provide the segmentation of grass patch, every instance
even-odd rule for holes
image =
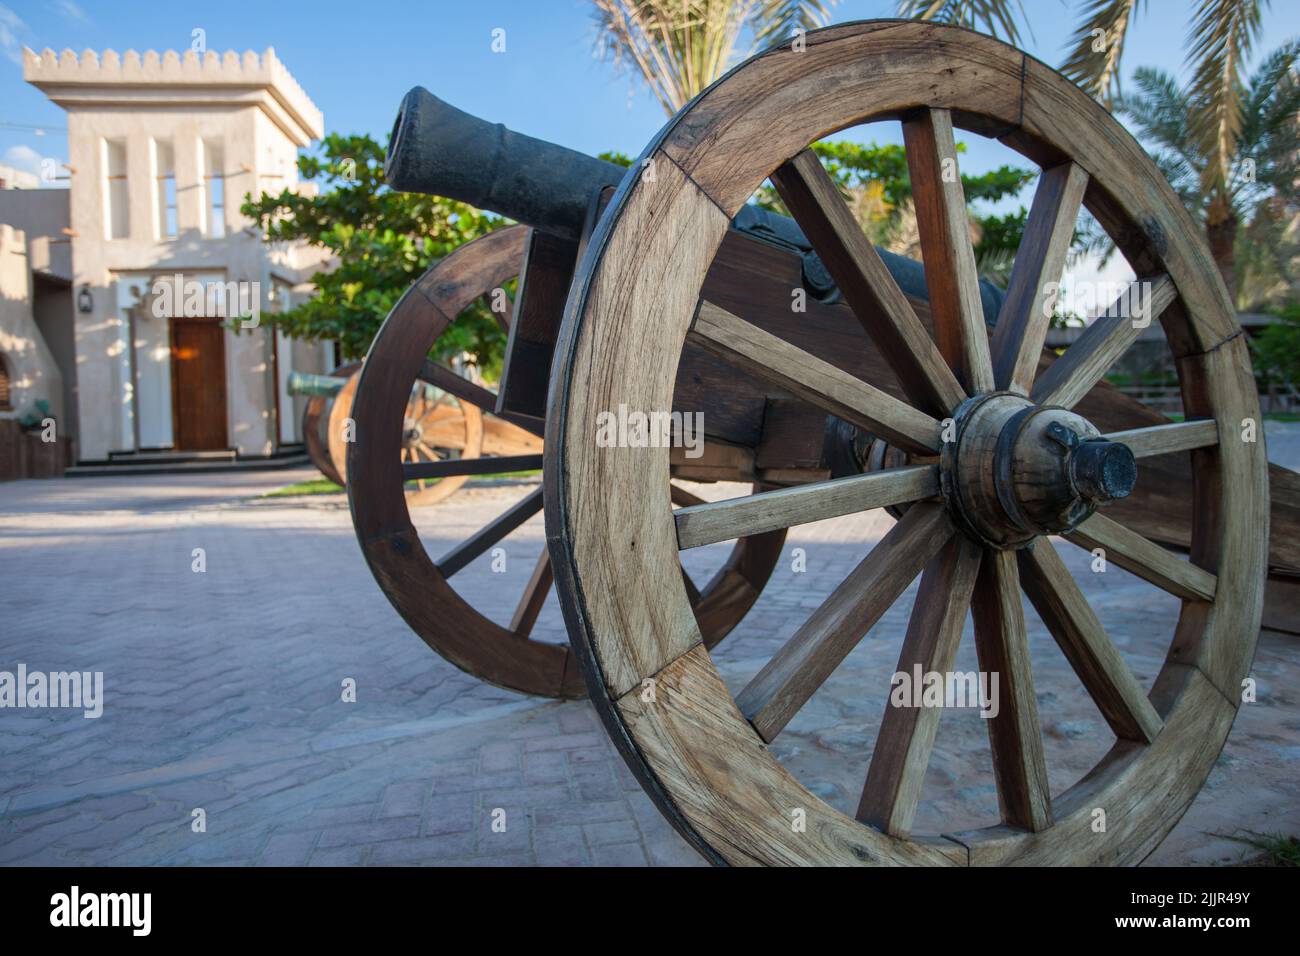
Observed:
[[[1244,835],[1216,834],[1229,840],[1249,846],[1259,851],[1258,855],[1243,861],[1247,865],[1277,867],[1300,867],[1300,839],[1278,833],[1270,834],[1262,834],[1246,831]]]
[[[268,498],[286,497],[340,493],[345,489],[323,477],[295,483],[266,493],[261,497]]]
[[[344,489],[325,478],[320,477],[293,484],[265,493],[262,498],[291,497],[342,493]],[[469,482],[507,478],[524,478],[540,476],[542,472],[538,469],[521,471],[505,472],[495,474],[471,476]],[[409,487],[414,488],[414,483],[410,483]]]
[[[1263,414],[1264,420],[1284,422],[1300,422],[1300,413],[1290,412],[1269,412]]]

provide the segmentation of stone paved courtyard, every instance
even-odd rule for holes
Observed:
[[[104,713],[93,720],[74,710],[0,709],[0,862],[11,864],[523,864],[696,865],[702,862],[660,817],[613,751],[588,704],[535,700],[483,684],[441,660],[409,631],[375,585],[355,545],[344,497],[264,498],[263,493],[315,474],[298,470],[188,476],[71,479],[0,484],[0,671],[104,671]],[[1248,851],[1226,837],[1242,831],[1300,833],[1300,638],[1264,631],[1255,662],[1259,702],[1243,706],[1223,755],[1196,803],[1149,863],[1231,863]],[[816,794],[849,813],[856,803],[916,586],[890,611],[777,741],[777,754]],[[873,514],[792,529],[782,563],[748,619],[714,652],[724,676],[737,691],[889,526],[889,517]],[[945,711],[915,830],[922,833],[994,822],[996,807],[985,727],[973,711]],[[1035,680],[1054,792],[1072,784],[1105,751],[1109,733],[1036,616],[1029,611]],[[1168,644],[1176,602],[1116,568],[1092,575],[1083,551],[1061,542],[1059,548],[1139,679],[1149,685]],[[507,540],[507,569],[498,575],[484,556],[454,580],[459,589],[498,621],[507,621],[543,543],[540,516]],[[473,484],[446,504],[417,512],[416,524],[438,554],[526,494],[530,484]],[[1297,427],[1269,428],[1273,460],[1300,466]],[[698,582],[726,555],[723,545],[688,553],[686,565]],[[539,639],[565,640],[553,596],[536,626]],[[968,625],[957,667],[976,669]],[[194,548],[205,549],[206,572],[192,571]],[[796,546],[806,552],[806,572],[791,569]],[[346,679],[356,681],[356,703],[341,700]],[[206,815],[206,833],[190,827],[196,808]],[[497,808],[505,812],[505,832],[492,830]],[[707,497],[739,491],[700,486]]]

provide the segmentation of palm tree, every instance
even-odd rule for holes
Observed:
[[[1244,69],[1252,47],[1259,35],[1262,11],[1271,0],[1188,0],[1196,4],[1188,36],[1188,58],[1198,111],[1185,119],[1199,142],[1197,150],[1214,161],[1203,164],[1203,192],[1226,189],[1223,179],[1243,126]],[[1108,106],[1120,92],[1120,67],[1125,40],[1143,5],[1143,0],[1081,0],[1081,19],[1071,40],[1072,48],[1061,71]],[[899,0],[899,14],[979,28],[1017,44],[1012,0]],[[1024,16],[1019,0],[1013,2]]]
[[[1203,225],[1209,247],[1235,303],[1237,284],[1236,247],[1240,225],[1255,227],[1276,217],[1279,210],[1294,209],[1297,198],[1297,156],[1300,151],[1300,77],[1295,73],[1300,56],[1300,43],[1290,42],[1266,57],[1241,91],[1240,125],[1225,150],[1216,142],[1208,143],[1188,128],[1187,118],[1210,108],[1211,93],[1194,79],[1182,88],[1167,72],[1140,67],[1134,75],[1135,94],[1119,96],[1114,102],[1115,113],[1128,117],[1154,152],[1154,158],[1188,208]]]
[[[671,115],[725,72],[734,61],[753,52],[774,38],[823,25],[835,0],[593,0],[597,25],[596,53],[618,64],[639,71],[667,114]],[[746,31],[750,33],[748,49],[737,50]]]

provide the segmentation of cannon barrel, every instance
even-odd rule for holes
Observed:
[[[394,190],[444,196],[563,237],[578,240],[593,196],[600,187],[618,184],[628,170],[618,165],[490,123],[447,104],[422,87],[415,87],[404,97],[393,128],[385,162],[385,180]],[[733,221],[733,227],[752,236],[790,249],[803,255],[805,284],[821,299],[835,294],[834,284],[796,221],[750,204],[742,208]],[[923,266],[920,262],[877,248],[887,268],[906,294],[928,299]],[[981,281],[981,301],[986,322],[993,325],[1005,293],[987,281]]]
[[[346,383],[348,379],[335,376],[304,373],[295,370],[290,372],[286,382],[286,390],[290,395],[299,396],[332,397],[338,393]]]
[[[400,191],[432,194],[458,200],[571,239],[579,239],[586,213],[594,192],[604,185],[618,185],[625,172],[625,168],[566,148],[511,131],[503,125],[489,123],[445,103],[419,86],[404,96],[392,133],[385,164],[387,184]]]

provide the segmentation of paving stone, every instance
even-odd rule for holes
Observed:
[[[369,846],[342,846],[315,850],[310,857],[308,865],[323,867],[342,867],[361,866],[365,861]]]
[[[591,857],[587,848],[582,827],[570,825],[561,826],[536,826],[533,833],[533,846],[537,864],[544,866],[577,866],[590,865]]]
[[[474,826],[476,795],[471,794],[442,794],[431,797],[426,807],[422,831],[426,834],[450,833],[470,830]]]
[[[518,770],[520,766],[521,750],[519,743],[512,741],[499,741],[484,745],[480,751],[480,771],[485,774]]]
[[[105,671],[105,713],[95,721],[64,711],[0,710],[0,863],[64,865],[252,864],[703,865],[703,860],[657,812],[608,740],[589,702],[535,702],[477,680],[438,657],[413,635],[379,591],[358,553],[344,497],[259,500],[261,492],[313,474],[301,471],[0,483],[0,667]],[[1201,795],[1149,862],[1169,865],[1239,860],[1228,833],[1300,832],[1298,699],[1300,646],[1291,636],[1265,634],[1254,663],[1261,703],[1242,707],[1224,753]],[[788,727],[772,748],[787,769],[838,809],[852,814],[915,591],[914,584]],[[724,680],[737,692],[891,524],[879,513],[793,528],[783,561],[744,624],[712,652]],[[972,713],[945,712],[916,822],[917,833],[985,824],[997,813],[985,725]],[[1105,752],[1101,720],[1033,612],[1027,615],[1052,788],[1069,787]],[[1117,569],[1092,575],[1084,552],[1061,543],[1061,553],[1133,671],[1148,684],[1163,660],[1179,603]],[[434,554],[446,550],[536,486],[524,483],[471,484],[444,506],[414,510],[414,521]],[[457,574],[457,589],[496,620],[507,620],[544,540],[540,515],[511,536],[509,573],[496,576],[484,558]],[[1269,425],[1270,452],[1300,464],[1300,428]],[[691,575],[705,581],[728,552],[724,544],[684,554]],[[553,596],[537,623],[538,639],[564,641],[563,623]],[[49,580],[77,580],[54,601],[35,598]],[[208,548],[209,573],[190,572],[190,548]],[[958,669],[977,668],[969,633],[958,652]],[[795,546],[806,549],[807,573],[793,573],[786,560]],[[509,813],[505,835],[486,829],[496,805]],[[208,833],[190,832],[191,809],[208,810]],[[342,678],[358,681],[358,703],[340,702]],[[700,486],[702,495],[729,494],[724,486]],[[5,806],[41,808],[5,817]]]
[[[610,821],[605,822],[586,824],[582,828],[587,840],[592,847],[629,842],[640,841],[641,835],[636,825],[631,821]]]
[[[386,788],[378,813],[379,818],[383,818],[418,815],[422,810],[425,793],[428,789],[428,785],[420,780],[393,784]]]
[[[634,842],[599,846],[592,846],[591,853],[594,865],[601,867],[628,867],[647,866],[648,862],[644,849],[640,843]]]
[[[312,831],[298,831],[296,832],[278,832],[271,835],[256,862],[261,866],[302,866],[308,864],[320,833]]]
[[[439,862],[450,856],[465,856],[474,852],[473,833],[466,832],[455,834],[442,834],[434,836],[384,842],[373,845],[368,860],[370,864],[380,865],[401,864],[426,864]]]
[[[420,829],[420,821],[418,817],[400,817],[372,823],[339,825],[323,830],[318,844],[322,849],[352,844],[366,844],[417,836]]]

